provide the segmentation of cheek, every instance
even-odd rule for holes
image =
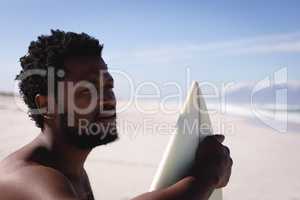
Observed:
[[[91,95],[85,94],[77,94],[79,95],[74,95],[74,97],[70,97],[70,98],[66,100],[68,112],[70,110],[76,112],[80,114],[87,114],[93,112],[97,107],[97,97],[92,97]]]
[[[93,113],[83,115],[83,114],[74,113],[73,120],[74,124],[71,126],[78,128],[80,128],[82,126],[87,126],[85,125],[90,124],[94,122],[95,121],[95,117],[94,113],[92,114]],[[67,113],[67,118],[71,117],[71,114],[69,117]]]
[[[92,110],[87,111],[89,112],[84,111],[86,112],[81,112],[81,110],[74,111],[74,117],[75,125],[78,126],[78,124],[83,123],[90,123],[94,121],[95,120],[96,112],[95,108]]]
[[[92,99],[91,97],[86,95],[81,95],[83,96],[76,97],[73,102],[73,107],[76,107],[78,109],[87,109],[90,105],[91,107]]]
[[[64,102],[65,102],[65,106],[64,111],[69,119],[69,117],[72,117],[74,118],[74,126],[77,127],[82,123],[93,122],[95,119],[97,108],[95,105],[91,105],[91,99],[88,97],[81,96],[81,97],[74,98],[72,99],[68,99],[66,98]]]
[[[79,97],[74,101],[74,102],[73,106],[76,107],[75,110],[76,108],[75,112],[78,119],[82,119],[80,118],[86,119],[90,121],[93,121],[93,119],[97,110],[97,104],[96,99],[92,99],[91,96],[87,95],[83,95]]]
[[[97,100],[97,93],[90,94],[92,93],[88,92],[81,92],[76,89],[69,88],[69,90],[65,85],[63,97],[60,98],[64,105],[64,110],[69,112],[70,111],[78,111],[83,110],[82,113],[86,109],[92,110],[96,108]]]

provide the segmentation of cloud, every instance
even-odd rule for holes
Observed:
[[[283,89],[287,89],[287,103],[291,106],[295,106],[300,107],[299,101],[300,95],[300,81],[298,80],[290,80],[286,82],[278,84],[273,84],[267,87],[263,87],[258,91],[256,92],[254,100],[255,100],[254,103],[263,104],[273,104],[276,98],[276,92],[277,92]],[[229,103],[241,103],[250,104],[251,97],[253,90],[255,87],[259,82],[260,81],[251,81],[247,82],[241,82],[237,83],[230,88],[226,90],[226,97]]]
[[[287,53],[300,53],[300,32],[293,32],[295,33],[276,34],[257,36],[258,37],[245,38],[237,40],[213,42],[214,43],[200,43],[196,44],[192,43],[188,43],[174,44],[170,45],[162,44],[158,46],[141,49],[129,49],[127,53],[117,53],[111,56],[112,61],[116,60],[125,61],[136,62],[163,63],[161,64],[169,63],[173,61],[183,60],[190,59],[199,58],[199,55],[209,54],[214,55],[227,55],[232,56],[260,54]]]

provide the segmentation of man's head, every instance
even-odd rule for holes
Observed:
[[[20,58],[22,69],[17,78],[20,82],[19,83],[20,92],[25,102],[29,108],[29,115],[35,122],[37,126],[43,130],[48,127],[58,133],[55,137],[81,148],[90,148],[111,142],[117,139],[116,121],[116,102],[113,90],[113,80],[101,55],[103,47],[98,40],[84,33],[79,34],[71,32],[66,32],[58,30],[51,30],[51,35],[45,35],[39,36],[37,40],[31,42],[26,55]]]

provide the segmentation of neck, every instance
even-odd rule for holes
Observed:
[[[66,175],[74,177],[80,177],[84,171],[84,164],[87,157],[91,150],[92,149],[80,149],[70,144],[65,143],[59,136],[65,134],[61,131],[58,131],[48,126],[45,126],[42,132],[37,139],[41,146],[45,148],[50,157],[48,162],[52,167],[56,168],[60,171]]]

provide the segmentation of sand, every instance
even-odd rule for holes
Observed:
[[[226,135],[226,143],[230,148],[234,163],[232,176],[229,184],[224,190],[224,200],[236,199],[249,200],[300,200],[300,158],[298,154],[300,149],[300,135],[298,126],[294,126],[293,129],[283,134],[247,117],[217,114],[211,115],[216,133],[222,133]],[[155,171],[171,133],[170,127],[173,128],[176,121],[177,114],[164,114],[160,112],[153,114],[142,113],[132,107],[119,114],[120,140],[112,144],[96,148],[88,158],[86,165],[96,199],[117,200],[129,199],[148,190]],[[27,143],[39,133],[38,129],[34,127],[34,123],[28,119],[26,113],[19,110],[11,97],[0,97],[0,122],[1,132],[0,159]],[[144,103],[144,107],[151,106],[151,103]]]

